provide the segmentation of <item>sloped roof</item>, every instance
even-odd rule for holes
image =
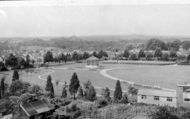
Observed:
[[[177,96],[176,95],[176,91],[171,91],[161,90],[147,89],[142,89],[138,91],[138,95],[142,95],[153,96],[168,97],[171,97],[176,98]]]
[[[85,60],[99,60],[97,57],[93,56],[90,57]]]
[[[49,103],[48,101],[44,100],[38,100],[40,101],[36,101],[28,103],[21,104],[20,106],[22,109],[27,115],[28,116],[30,117],[31,116],[45,112],[49,111],[54,109],[54,106]]]

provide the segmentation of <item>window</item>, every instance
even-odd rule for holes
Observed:
[[[172,97],[167,97],[167,101],[170,102],[172,102]]]
[[[159,100],[159,96],[154,96],[154,100]]]
[[[190,99],[189,98],[185,98],[184,101],[190,101]]]
[[[145,95],[141,95],[141,99],[146,99],[148,97]]]

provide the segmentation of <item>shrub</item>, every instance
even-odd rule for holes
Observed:
[[[104,107],[108,105],[108,101],[105,99],[101,98],[96,101],[98,109],[99,108],[100,108]]]

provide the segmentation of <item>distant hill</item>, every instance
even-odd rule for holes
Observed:
[[[134,34],[132,35],[107,35],[87,36],[81,36],[61,37],[30,37],[26,38],[22,37],[8,38],[0,38],[0,42],[4,43],[5,42],[9,43],[9,45],[13,46],[17,45],[18,46],[41,46],[45,47],[48,46],[57,47],[65,49],[74,50],[78,49],[85,50],[107,50],[120,49],[124,49],[130,44],[141,45],[145,43],[150,39],[152,38],[159,39],[165,42],[169,42],[177,40],[184,41],[190,41],[190,37],[186,37],[172,36],[173,37],[167,36],[158,36],[138,35]]]

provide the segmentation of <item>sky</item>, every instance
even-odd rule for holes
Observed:
[[[100,4],[78,4],[60,5],[56,4],[52,5],[30,5],[8,5],[0,6],[0,37],[28,37],[51,36],[70,36],[77,35],[75,36],[102,35],[129,35],[133,34],[146,35],[153,35],[176,36],[190,36],[190,4]]]

